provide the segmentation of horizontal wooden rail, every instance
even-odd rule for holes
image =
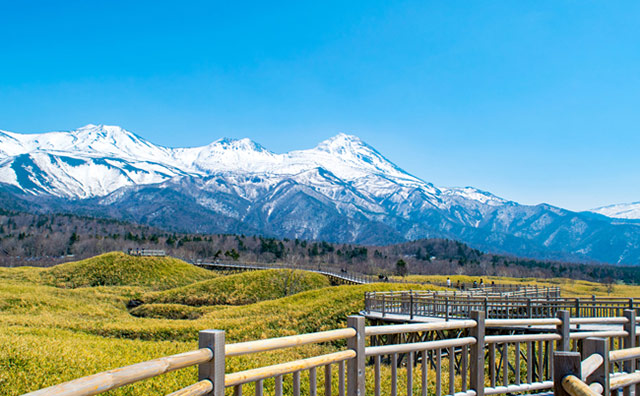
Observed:
[[[561,340],[563,338],[558,334],[529,334],[507,335],[485,336],[485,344],[509,343],[522,342],[549,341]]]
[[[615,376],[611,376],[610,381],[610,390],[614,390],[636,384],[640,383],[640,370],[632,373],[625,373]]]
[[[388,334],[394,334],[427,331],[432,331],[456,329],[473,328],[478,324],[473,320],[459,320],[457,321],[422,323],[394,325],[378,326],[369,326],[365,327],[365,335],[368,336]]]
[[[504,386],[489,387],[485,388],[484,393],[486,395],[491,395],[511,393],[528,392],[554,388],[553,387],[553,381],[546,381],[542,382],[534,382],[532,383],[515,385],[515,384]]]
[[[581,339],[593,337],[600,337],[604,338],[613,337],[624,337],[628,336],[628,332],[621,330],[619,331],[598,331],[578,332],[574,332],[570,333],[570,339]]]
[[[377,346],[365,347],[365,356],[372,356],[411,352],[456,347],[467,345],[472,345],[476,343],[476,339],[473,337],[465,337],[461,338],[449,339],[443,340],[422,342],[418,343],[411,343]]]
[[[541,325],[551,325],[556,326],[562,324],[561,320],[556,318],[525,318],[521,319],[488,319],[484,322],[486,327],[496,327],[519,326],[524,325],[528,326]]]
[[[583,317],[579,318],[573,317],[569,320],[571,324],[625,324],[629,322],[628,318],[620,317]]]
[[[354,328],[350,328],[339,329],[313,333],[261,340],[251,341],[233,344],[227,344],[225,347],[225,356],[229,357],[255,353],[268,351],[316,343],[326,342],[353,337],[357,334]]]
[[[227,387],[239,385],[264,379],[287,374],[303,370],[335,363],[351,359],[356,357],[356,353],[353,349],[304,359],[285,363],[253,369],[225,375],[225,386]]]
[[[611,351],[609,353],[609,358],[610,362],[614,362],[626,360],[636,359],[640,359],[640,347],[631,348]]]
[[[203,348],[198,350],[160,358],[119,368],[77,379],[29,393],[23,396],[87,396],[94,395],[166,373],[183,368],[207,362],[213,358],[213,352],[208,348]]]
[[[589,386],[576,376],[572,375],[566,375],[562,380],[562,387],[569,395],[574,396],[601,396],[594,392]]]
[[[203,380],[194,384],[172,393],[167,396],[201,396],[206,395],[213,391],[213,385],[211,381],[207,380]]]

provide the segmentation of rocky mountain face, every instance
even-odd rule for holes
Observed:
[[[39,134],[20,134],[0,131],[0,201],[3,207],[47,211],[62,211],[123,219],[179,231],[210,233],[241,233],[293,238],[374,244],[385,244],[432,237],[460,240],[480,249],[529,257],[631,264],[640,264],[640,227],[637,222],[615,219],[589,212],[578,213],[547,205],[528,206],[505,200],[475,188],[447,188],[437,187],[405,172],[357,137],[340,134],[321,143],[313,149],[277,154],[247,139],[221,139],[201,148],[169,148],[155,145],[117,126],[89,125],[76,131]]]

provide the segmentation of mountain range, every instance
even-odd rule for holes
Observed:
[[[122,219],[178,231],[210,233],[241,233],[348,243],[384,244],[434,237],[460,240],[478,249],[544,259],[592,261],[622,264],[640,264],[640,223],[631,215],[623,218],[605,207],[592,212],[575,212],[545,204],[529,206],[506,200],[473,187],[455,188],[438,187],[404,171],[358,137],[341,134],[320,143],[315,148],[277,154],[248,139],[220,139],[206,146],[190,148],[170,148],[157,145],[117,126],[88,125],[75,131],[25,134],[0,131],[0,201],[5,209],[20,209],[32,211],[58,211]]]

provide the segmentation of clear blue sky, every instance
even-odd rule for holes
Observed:
[[[248,137],[277,152],[313,147],[318,142],[340,132],[358,135],[404,169],[439,186],[475,186],[509,199],[530,204],[545,202],[576,210],[614,203],[640,200],[640,22],[640,1],[448,1],[278,2],[0,1],[0,129],[26,133],[74,129],[88,123],[118,124],[156,143],[171,146],[197,146],[222,137]]]

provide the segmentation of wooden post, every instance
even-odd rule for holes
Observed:
[[[636,347],[636,315],[635,310],[628,309],[623,312],[624,317],[628,319],[628,323],[624,323],[624,330],[629,334],[623,338],[623,345],[624,349]],[[623,370],[628,373],[633,373],[636,369],[636,359],[626,359],[623,364]],[[631,386],[623,388],[623,396],[630,396],[632,393],[632,387]]]
[[[448,321],[449,319],[449,301],[448,297],[445,297],[445,321]]]
[[[558,319],[560,319],[562,323],[556,327],[558,334],[562,337],[561,340],[558,340],[556,350],[559,351],[570,351],[570,318],[569,311],[565,310],[558,310],[557,315]]]
[[[473,310],[470,315],[470,318],[476,321],[477,325],[469,330],[470,336],[476,338],[476,343],[471,346],[469,367],[470,373],[470,389],[475,391],[477,396],[484,396],[485,373],[484,366],[485,330],[485,312]]]
[[[384,319],[386,310],[385,307],[385,296],[383,293],[382,298],[382,316]]]
[[[531,298],[528,298],[527,301],[527,316],[528,318],[532,318],[532,303]]]
[[[587,378],[585,382],[590,385],[593,382],[597,382],[601,384],[603,388],[603,396],[609,396],[610,392],[609,381],[610,375],[609,371],[610,367],[609,360],[609,350],[607,340],[604,338],[597,338],[593,337],[584,339],[583,344],[583,352],[582,356],[583,360],[595,353],[600,354],[603,358],[603,362],[600,367]]]
[[[347,396],[365,396],[365,364],[366,360],[365,353],[365,318],[361,316],[348,316],[347,321],[347,326],[356,329],[356,336],[347,339],[347,347],[356,352],[356,357],[347,361]]]
[[[562,385],[562,381],[566,376],[571,375],[581,378],[581,359],[580,354],[576,352],[556,351],[554,354],[554,396],[571,396],[564,389]]]
[[[414,317],[414,302],[413,293],[410,289],[410,319],[413,319]]]
[[[199,348],[208,348],[212,350],[213,354],[212,360],[206,363],[200,364],[198,368],[198,376],[199,380],[203,380],[207,379],[213,383],[213,390],[207,396],[225,396],[225,332],[220,330],[204,330],[199,332]]]

